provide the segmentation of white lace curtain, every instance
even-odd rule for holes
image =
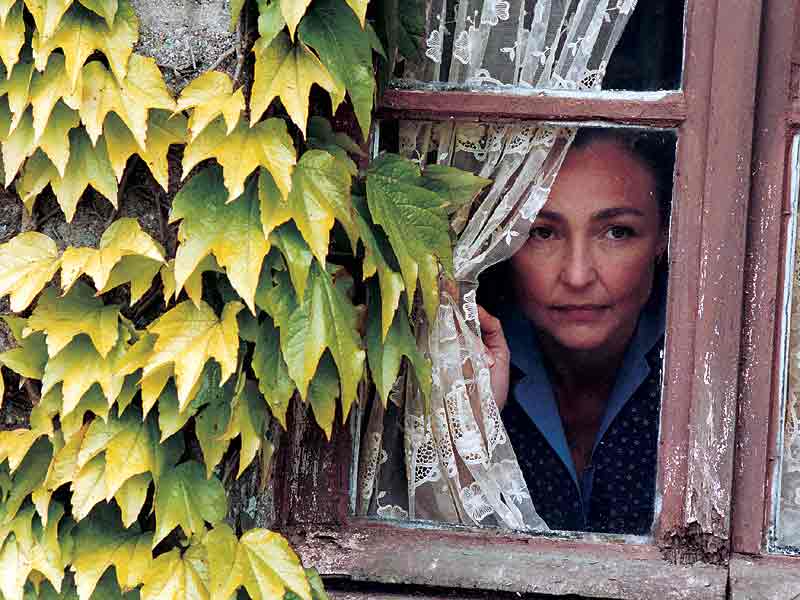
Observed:
[[[488,363],[480,338],[475,298],[479,273],[514,254],[525,242],[530,226],[545,201],[576,130],[537,123],[492,124],[408,121],[400,123],[400,152],[425,165],[430,162],[459,167],[491,179],[492,183],[473,203],[453,215],[451,225],[458,238],[454,251],[456,286],[443,286],[437,318],[431,325],[420,316],[417,320],[417,338],[433,362],[433,384],[429,414],[411,375],[398,378],[386,409],[376,397],[367,418],[360,460],[357,513],[397,519],[425,519],[476,526],[497,526],[520,530],[547,530],[535,509],[492,395]],[[610,56],[637,0],[427,0],[425,44],[416,60],[406,66],[404,78],[424,82],[438,82],[469,88],[508,86],[544,89],[580,90],[599,89]]]

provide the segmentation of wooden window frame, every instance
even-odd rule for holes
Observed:
[[[288,432],[278,454],[275,500],[276,527],[286,534],[303,559],[329,578],[397,584],[617,598],[724,598],[728,581],[736,419],[738,394],[746,231],[752,236],[754,224],[747,225],[755,86],[763,1],[774,13],[775,0],[686,0],[683,81],[681,90],[661,93],[608,92],[577,94],[547,93],[509,94],[392,90],[383,96],[378,114],[384,118],[450,119],[469,120],[525,119],[575,123],[613,123],[678,129],[678,145],[670,249],[670,288],[658,479],[657,524],[651,539],[580,534],[542,537],[515,533],[442,526],[400,525],[352,516],[353,432],[349,426],[337,427],[329,443],[298,402],[290,412]],[[752,293],[752,268],[748,267],[748,291]],[[747,326],[757,326],[751,315]],[[765,183],[757,177],[757,190]]]
[[[800,0],[780,3],[773,0],[766,3],[762,28],[763,43],[759,68],[758,107],[755,118],[752,189],[747,258],[745,266],[745,301],[739,407],[736,436],[735,477],[732,512],[732,555],[730,563],[731,598],[795,599],[800,589],[800,557],[771,553],[769,546],[773,515],[777,467],[782,459],[782,450],[778,445],[785,379],[782,339],[788,324],[785,317],[786,260],[793,216],[798,209],[797,198],[792,197],[792,146],[795,136],[800,136]]]

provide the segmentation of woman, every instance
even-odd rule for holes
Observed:
[[[659,174],[628,143],[629,135],[605,132],[580,136],[567,155],[546,204],[531,227],[529,240],[509,262],[516,303],[502,308],[497,319],[481,308],[479,315],[483,337],[492,361],[492,387],[537,511],[552,529],[643,534],[649,531],[653,517],[660,394],[660,356],[663,343],[663,286],[659,286],[656,265],[667,250],[668,199],[659,197]]]

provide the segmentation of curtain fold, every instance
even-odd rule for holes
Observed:
[[[455,282],[442,285],[436,322],[428,324],[420,310],[415,316],[418,343],[431,359],[433,383],[429,410],[411,375],[401,373],[385,408],[376,397],[366,421],[359,467],[357,514],[397,519],[416,519],[533,531],[548,529],[535,510],[492,394],[487,357],[480,338],[476,300],[478,275],[489,267],[510,257],[525,243],[531,224],[545,201],[575,134],[575,129],[532,122],[504,123],[400,122],[400,152],[423,166],[430,163],[458,167],[493,180],[474,202],[455,213],[450,224],[458,239],[454,249]],[[406,65],[405,79],[472,89],[504,87],[573,90],[598,90],[611,54],[636,4],[633,0],[427,0],[425,43],[415,60]]]

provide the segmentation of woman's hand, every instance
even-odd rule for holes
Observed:
[[[498,408],[502,410],[506,404],[509,390],[510,366],[510,354],[500,321],[478,305],[478,316],[482,337],[489,359],[492,391]]]

